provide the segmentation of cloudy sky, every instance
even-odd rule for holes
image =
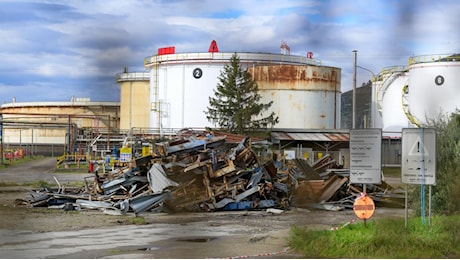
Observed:
[[[259,52],[280,53],[280,43],[285,40],[290,47],[292,55],[305,55],[309,51],[314,52],[314,58],[321,60],[323,65],[342,68],[342,92],[352,89],[353,59],[353,50],[358,50],[358,64],[376,74],[384,67],[396,65],[406,65],[409,56],[420,55],[460,53],[460,0],[294,0],[124,0],[46,0],[40,1],[0,0],[0,101],[9,103],[15,98],[17,102],[54,101],[70,101],[71,97],[89,97],[93,101],[119,101],[119,89],[114,76],[126,66],[131,72],[144,71],[143,58],[156,54],[159,47],[175,46],[176,52],[207,52],[212,40],[216,39],[220,52]],[[369,80],[372,75],[368,70],[358,69],[358,86]]]

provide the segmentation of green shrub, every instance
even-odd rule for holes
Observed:
[[[460,200],[457,200],[460,196],[460,110],[455,113],[452,113],[449,118],[440,116],[436,119],[428,123],[426,127],[431,127],[436,129],[437,136],[436,149],[436,185],[432,187],[432,212],[442,214],[451,214],[460,212]],[[410,196],[410,204],[413,209],[420,209],[420,203],[421,199],[420,194],[421,189],[420,185],[416,186],[412,185]],[[425,186],[425,196],[426,205],[428,205],[428,188]],[[422,214],[420,210],[415,211],[418,215]]]

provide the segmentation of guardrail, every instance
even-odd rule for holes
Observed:
[[[440,62],[444,62],[451,61],[449,62],[456,61],[460,61],[460,54],[433,54],[431,55],[427,55],[413,56],[409,58],[408,62],[409,66],[414,64],[423,63]]]
[[[88,155],[84,154],[65,154],[58,157],[57,156],[57,161],[56,168],[60,168],[61,167],[63,163],[71,163],[76,165],[79,166],[82,161],[88,162],[90,159],[90,157]]]
[[[144,67],[150,67],[155,64],[168,63],[176,63],[188,61],[191,62],[195,61],[220,62],[228,62],[234,53],[228,53],[220,52],[218,53],[181,53],[158,55],[151,56],[144,59]],[[253,62],[258,63],[277,63],[298,64],[321,65],[321,60],[300,56],[279,54],[263,53],[236,53],[241,63]]]

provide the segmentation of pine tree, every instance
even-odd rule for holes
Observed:
[[[241,67],[239,58],[235,52],[230,59],[230,63],[225,65],[218,78],[219,80],[213,97],[209,97],[209,102],[208,111],[205,111],[208,121],[225,130],[232,133],[244,134],[249,130],[253,130],[271,127],[279,122],[274,112],[266,117],[261,117],[262,113],[268,110],[274,101],[265,104],[259,103],[261,97],[258,92],[258,85],[252,80],[249,72]]]

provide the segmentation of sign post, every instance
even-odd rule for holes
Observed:
[[[401,173],[401,179],[403,183],[408,184],[417,184],[421,185],[421,211],[423,224],[425,224],[425,185],[429,185],[429,210],[430,224],[431,222],[431,185],[436,185],[436,133],[434,128],[404,128],[402,132],[402,150]],[[405,221],[407,227],[407,185],[406,186],[406,208]]]
[[[350,183],[373,184],[381,184],[381,137],[382,133],[381,129],[372,129],[369,128],[365,129],[354,129],[350,130]]]
[[[366,220],[370,218],[374,213],[375,207],[373,200],[366,195],[366,184],[381,184],[381,139],[382,133],[381,129],[367,129],[354,129],[350,130],[350,183],[359,183],[363,184],[363,193],[354,201],[353,209],[357,217],[364,220],[364,224],[366,227]]]
[[[366,220],[370,218],[371,218],[374,213],[375,209],[375,205],[372,199],[373,198],[368,197],[364,192],[361,196],[356,199],[353,205],[353,209],[356,216],[364,221],[364,226],[366,226]]]

